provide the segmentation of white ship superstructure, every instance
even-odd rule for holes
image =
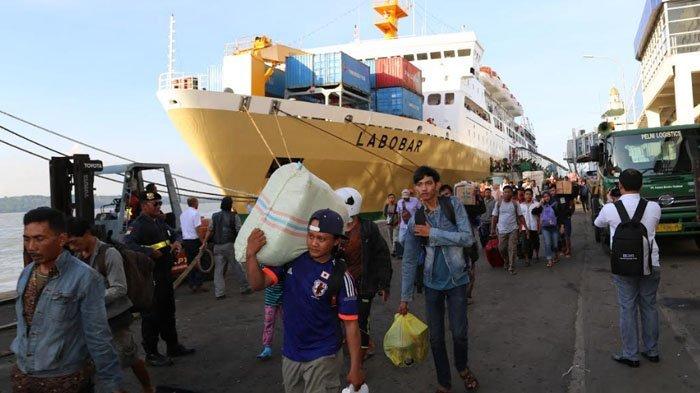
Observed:
[[[523,116],[523,108],[498,74],[489,67],[482,66],[483,49],[474,32],[458,32],[456,33],[404,37],[388,40],[384,39],[356,41],[346,44],[305,49],[309,53],[323,53],[341,51],[361,60],[398,56],[404,57],[421,70],[423,75],[424,119],[433,119],[437,126],[450,129],[449,138],[469,146],[477,147],[484,150],[497,159],[532,156],[527,152],[515,148],[524,147],[537,150],[536,140],[528,121]],[[516,122],[517,117],[522,117],[521,123]]]

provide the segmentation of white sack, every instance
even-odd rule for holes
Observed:
[[[267,242],[257,255],[258,261],[264,265],[279,266],[291,261],[307,250],[306,241],[308,221],[311,216],[317,210],[328,208],[338,212],[346,223],[350,221],[346,206],[327,183],[314,175],[299,163],[291,163],[282,166],[274,172],[261,192],[253,209],[241,228],[235,243],[235,255],[237,260],[243,262],[245,258],[248,238],[253,229],[260,228],[265,234]]]

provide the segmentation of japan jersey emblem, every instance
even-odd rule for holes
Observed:
[[[327,290],[327,286],[328,287],[326,283],[320,280],[315,280],[312,287],[312,294],[314,298],[318,299],[324,295]]]

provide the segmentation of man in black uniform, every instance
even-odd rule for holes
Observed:
[[[142,328],[143,344],[146,354],[146,361],[153,366],[162,366],[171,365],[172,361],[169,357],[174,357],[192,354],[195,349],[188,349],[179,343],[176,330],[174,293],[171,272],[175,259],[173,253],[181,250],[178,233],[163,221],[160,208],[162,204],[161,197],[157,192],[145,191],[140,194],[141,213],[130,225],[126,233],[125,240],[127,247],[135,251],[144,253],[152,258],[155,262],[153,277],[155,283],[153,305],[150,311],[142,313]],[[160,354],[158,350],[158,344],[159,336],[167,343],[167,357]]]

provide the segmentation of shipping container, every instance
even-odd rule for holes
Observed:
[[[314,84],[320,87],[328,87],[342,85],[346,88],[350,88],[360,93],[369,95],[370,89],[369,67],[361,62],[342,52],[333,52],[331,53],[315,54],[313,62]]]
[[[286,58],[285,65],[285,79],[286,89],[306,89],[313,86],[314,78],[314,55],[310,54],[302,54],[300,55],[293,55]]]
[[[280,98],[284,98],[285,92],[286,79],[285,72],[279,69],[275,69],[272,74],[268,79],[265,85],[265,96],[270,97]]]
[[[375,66],[376,62],[375,59],[366,59],[361,61],[369,67],[370,77],[370,85],[371,89],[375,89],[376,87],[376,77]]]
[[[405,88],[399,87],[377,89],[376,93],[377,97],[376,102],[376,111],[421,120],[423,119],[423,100],[421,96]]]
[[[377,94],[376,90],[372,90],[370,100],[371,100],[370,105],[371,110],[376,112],[377,111],[377,107],[376,102],[377,104]]]
[[[404,87],[420,95],[422,94],[422,71],[402,57],[390,57],[388,58],[380,58],[376,60],[375,68],[376,76],[376,84],[377,88],[397,87]]]

